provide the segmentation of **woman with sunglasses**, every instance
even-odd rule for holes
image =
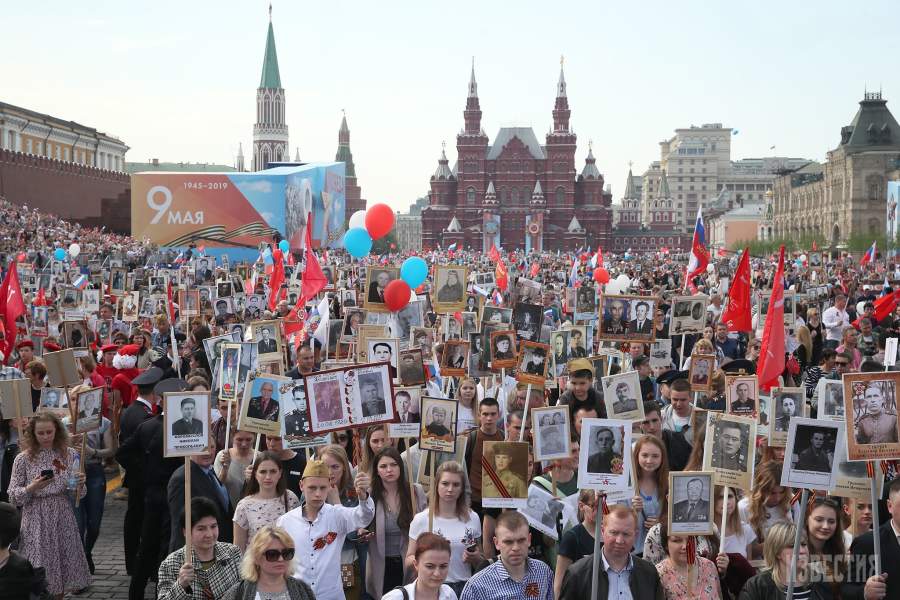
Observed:
[[[293,541],[287,531],[280,527],[269,525],[262,528],[253,536],[241,562],[241,581],[229,590],[224,596],[224,600],[254,600],[258,598],[269,600],[315,600],[315,596],[309,585],[300,579],[293,577],[295,569],[294,563],[295,549]]]
[[[266,451],[259,454],[252,467],[251,476],[245,488],[245,495],[237,504],[234,515],[234,542],[243,552],[247,546],[247,542],[254,537],[256,533],[266,526],[275,523],[278,518],[287,512],[299,506],[299,500],[295,494],[287,489],[282,465],[277,453]]]

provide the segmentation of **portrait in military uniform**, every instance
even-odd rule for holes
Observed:
[[[547,345],[534,342],[522,341],[520,347],[520,354],[516,377],[518,381],[525,383],[529,383],[543,387],[546,382],[548,367],[548,355],[551,348]]]
[[[579,488],[585,489],[622,490],[628,489],[631,464],[632,421],[617,419],[604,419],[586,418],[581,421],[581,429],[578,478]]]
[[[531,411],[532,421],[532,432],[534,440],[534,457],[536,461],[564,459],[569,457],[570,447],[570,431],[569,413],[566,407],[554,406],[535,408]]]
[[[818,410],[817,417],[828,420],[845,421],[845,410],[843,398],[843,384],[841,380],[830,380],[821,378],[817,387],[818,403]]]
[[[644,417],[639,375],[637,371],[628,371],[623,373],[605,377],[600,377],[602,384],[604,402],[606,406],[608,416],[611,418],[633,420],[643,420]]]
[[[769,446],[785,447],[787,440],[787,435],[792,418],[806,416],[805,392],[803,388],[772,388],[771,393],[771,403],[774,408],[774,415],[770,422]]]
[[[712,496],[714,489],[712,472],[699,471],[695,472],[671,472],[669,482],[670,497],[668,521],[671,534],[676,535],[708,535],[713,533],[713,512],[714,500]]]
[[[845,413],[847,417],[847,443],[849,460],[889,460],[900,456],[900,436],[897,419],[897,384],[900,379],[900,372],[880,372],[876,373],[848,373],[843,376]]]
[[[669,326],[669,335],[680,335],[692,333],[702,333],[706,324],[707,304],[710,297],[703,295],[695,296],[680,296],[672,298],[672,311]]]
[[[558,377],[564,374],[569,357],[568,349],[569,343],[569,330],[559,330],[551,333],[550,339],[550,343],[552,355],[552,370],[554,377]]]
[[[190,456],[207,452],[209,447],[210,415],[211,404],[209,392],[180,392],[164,394],[162,406],[165,422],[165,441],[164,456],[169,457]]]
[[[758,382],[756,376],[739,376],[737,377],[729,378],[726,387],[726,412],[742,416],[752,416],[757,414]]]
[[[597,297],[594,285],[583,285],[578,288],[576,292],[576,299],[575,312],[574,316],[575,320],[586,321],[593,319],[596,315],[596,303]]]
[[[290,392],[284,395],[283,402],[283,407],[285,411],[284,420],[284,429],[285,437],[304,437],[310,435],[307,414],[307,404],[305,390],[305,385],[303,380],[294,380],[294,386]]]
[[[737,487],[741,489],[751,489],[756,446],[757,420],[752,417],[739,416],[715,411],[704,411],[706,420],[705,439],[696,436],[693,444],[704,444],[703,461],[703,469],[707,471],[715,471],[717,482],[723,482],[730,487]],[[691,428],[697,431],[704,431],[699,422]],[[695,409],[694,413],[701,412]]]
[[[515,367],[517,358],[515,342],[515,331],[505,330],[507,331],[495,331],[491,333],[490,356],[491,368],[495,371],[505,368],[511,368]]]
[[[421,450],[432,450],[444,452],[455,452],[457,412],[457,401],[430,397],[421,397],[421,405],[420,410],[421,418],[420,441],[419,445]]]
[[[411,348],[400,353],[398,371],[400,383],[404,386],[416,386],[425,384],[425,378],[423,352],[421,348]]]
[[[785,454],[786,467],[783,471],[781,484],[788,487],[808,488],[830,490],[834,485],[838,476],[839,450],[844,441],[844,422],[824,421],[814,419],[796,418],[791,422]]]
[[[464,376],[466,372],[469,342],[458,340],[449,340],[445,342],[443,351],[441,355],[440,372],[442,376]]]
[[[715,363],[716,359],[715,355],[697,354],[692,354],[690,358],[689,379],[692,391],[710,391],[712,387],[712,381],[715,368]]]
[[[528,464],[529,442],[485,441],[483,447],[482,505],[486,507],[515,507],[524,508],[527,503],[528,491]]]
[[[432,299],[435,313],[443,314],[452,314],[465,309],[467,281],[467,270],[464,266],[435,266],[435,293]]]

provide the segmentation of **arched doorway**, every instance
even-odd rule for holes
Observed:
[[[834,224],[832,229],[831,240],[832,245],[836,245],[840,242],[841,234],[839,226],[836,224]]]

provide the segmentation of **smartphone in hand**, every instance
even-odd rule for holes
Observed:
[[[46,480],[51,479],[54,477],[54,473],[53,469],[45,469],[41,471],[41,477]]]

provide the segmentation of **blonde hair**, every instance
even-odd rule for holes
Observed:
[[[289,533],[283,528],[271,525],[266,525],[257,532],[249,543],[243,557],[240,568],[241,578],[246,581],[255,582],[259,579],[259,569],[258,564],[264,559],[263,554],[269,544],[273,540],[277,541],[287,548],[295,548],[295,544]],[[288,562],[285,575],[289,577],[293,575],[295,568],[295,558]]]
[[[781,487],[782,464],[777,462],[767,462],[759,466],[756,471],[749,502],[749,522],[759,540],[766,538],[771,530],[764,535],[763,526],[767,517],[765,504],[767,496],[774,488]],[[786,488],[778,506],[786,515],[789,510],[790,497]]]
[[[318,455],[322,460],[326,455],[342,464],[342,474],[338,486],[338,491],[342,496],[351,486],[353,482],[350,463],[346,451],[340,445],[334,444],[330,444],[321,448]]]
[[[780,565],[779,557],[784,548],[793,547],[796,535],[796,526],[792,523],[781,522],[774,525],[769,529],[763,545],[763,554],[767,568],[771,571],[772,579],[779,588],[785,587],[788,583],[782,579],[782,574],[787,574],[790,569],[790,564]],[[806,531],[801,529],[801,544],[805,544],[807,539]],[[778,568],[783,565],[783,569]]]
[[[716,354],[715,349],[712,343],[708,340],[704,338],[700,338],[695,344],[692,350],[692,354]]]
[[[460,479],[461,485],[461,491],[456,503],[456,513],[458,518],[464,522],[468,522],[470,510],[470,502],[469,493],[467,490],[467,476],[466,472],[458,462],[451,460],[443,463],[438,467],[434,477],[434,486],[436,495],[438,484],[444,475],[449,474],[457,475]]]
[[[728,488],[730,496],[733,496],[735,500],[735,507],[731,514],[726,519],[726,531],[720,531],[720,539],[724,540],[727,533],[734,535],[740,534],[742,530],[742,523],[739,511],[737,505],[739,498],[736,488]],[[725,487],[716,485],[714,489],[714,506],[722,505],[722,511],[727,512],[727,502],[723,502]],[[717,522],[721,522],[721,511],[714,510],[715,518]]]

